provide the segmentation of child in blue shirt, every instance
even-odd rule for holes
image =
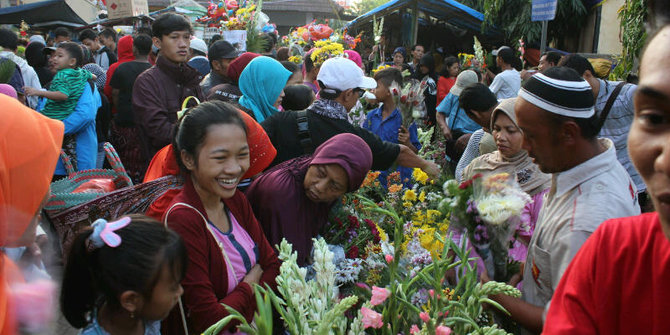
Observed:
[[[402,87],[402,75],[399,69],[393,68],[387,68],[376,72],[374,78],[377,82],[377,87],[374,91],[375,97],[382,105],[367,114],[363,127],[378,135],[382,140],[394,143],[402,144],[408,147],[417,154],[421,146],[417,136],[417,125],[413,122],[407,130],[402,124],[402,116],[395,104],[394,98],[389,89],[394,81]],[[394,171],[399,171],[402,182],[408,186],[412,176],[412,168],[400,167],[396,169],[391,169],[386,171],[382,171],[379,177],[380,183],[386,187],[387,181],[387,176]]]

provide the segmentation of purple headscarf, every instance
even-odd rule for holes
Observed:
[[[359,188],[372,165],[372,153],[367,143],[357,136],[349,133],[345,133],[334,136],[319,146],[312,156],[305,156],[286,161],[274,167],[267,171],[253,182],[246,192],[247,197],[252,206],[254,213],[271,245],[279,244],[283,237],[293,244],[293,248],[298,252],[298,265],[307,265],[312,245],[312,240],[327,222],[329,212],[334,203],[315,203],[306,196],[304,185],[305,176],[309,166],[317,164],[336,164],[342,167],[348,175],[348,192],[352,192]]]
[[[371,150],[365,141],[353,134],[347,133],[343,133],[334,136],[319,146],[315,151],[312,159],[309,165],[313,165],[336,164],[342,167],[348,175],[349,182],[348,193],[358,189],[365,178],[372,165],[372,155]]]

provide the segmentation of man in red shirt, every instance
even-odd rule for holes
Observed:
[[[670,322],[666,319],[670,308],[670,120],[670,82],[666,79],[670,74],[670,24],[666,24],[650,41],[641,62],[639,87],[635,94],[635,114],[628,140],[629,150],[633,163],[648,186],[648,191],[657,212],[637,216],[606,221],[585,243],[565,272],[551,302],[544,328],[544,334],[670,334]],[[669,6],[659,2],[656,6]]]

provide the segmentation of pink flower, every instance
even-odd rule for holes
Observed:
[[[361,307],[362,321],[364,328],[365,329],[369,327],[375,328],[377,329],[383,327],[382,315],[370,309],[365,307]]]
[[[440,325],[436,329],[436,335],[450,335],[452,331],[449,327]]]
[[[413,324],[410,329],[410,334],[415,335],[413,334],[417,334],[421,331],[420,330],[416,324]]]
[[[430,318],[429,314],[425,312],[421,312],[419,316],[420,316],[421,320],[422,320],[426,323],[428,323],[430,319]]]
[[[393,262],[394,257],[392,255],[388,254],[385,255],[385,261],[386,259],[387,263],[389,263]]]
[[[432,289],[431,289],[428,291],[431,298],[435,296],[434,295],[435,291]]]
[[[370,288],[367,284],[359,282],[354,285],[358,286],[360,288],[364,289],[369,291],[370,289]]]
[[[387,299],[390,294],[389,290],[385,288],[381,288],[374,286],[372,288],[372,296],[370,302],[373,306],[374,306],[378,305],[382,303]]]

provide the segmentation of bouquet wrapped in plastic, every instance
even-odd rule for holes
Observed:
[[[420,81],[414,79],[406,81],[402,87],[394,81],[389,89],[394,99],[396,106],[400,110],[403,120],[402,125],[406,128],[408,128],[414,120],[422,117],[422,110],[424,99],[425,98],[423,93],[427,86],[426,80]]]
[[[509,256],[510,239],[520,222],[520,216],[525,206],[532,201],[529,195],[522,191],[513,177],[507,173],[497,173],[479,178],[473,185],[473,202],[482,224],[475,228],[471,241],[477,249],[485,264],[488,272],[496,281],[505,281],[507,277],[507,267]],[[475,242],[477,232],[485,234],[480,240],[484,244]]]
[[[448,181],[444,186],[445,194],[452,199],[446,201],[451,209],[452,219],[452,225],[467,231],[467,237],[481,258],[489,275],[495,280],[504,282],[508,279],[507,267],[509,260],[510,239],[520,222],[520,217],[525,206],[532,201],[529,195],[521,190],[513,176],[507,173],[484,175],[478,174],[459,185],[453,181]]]

